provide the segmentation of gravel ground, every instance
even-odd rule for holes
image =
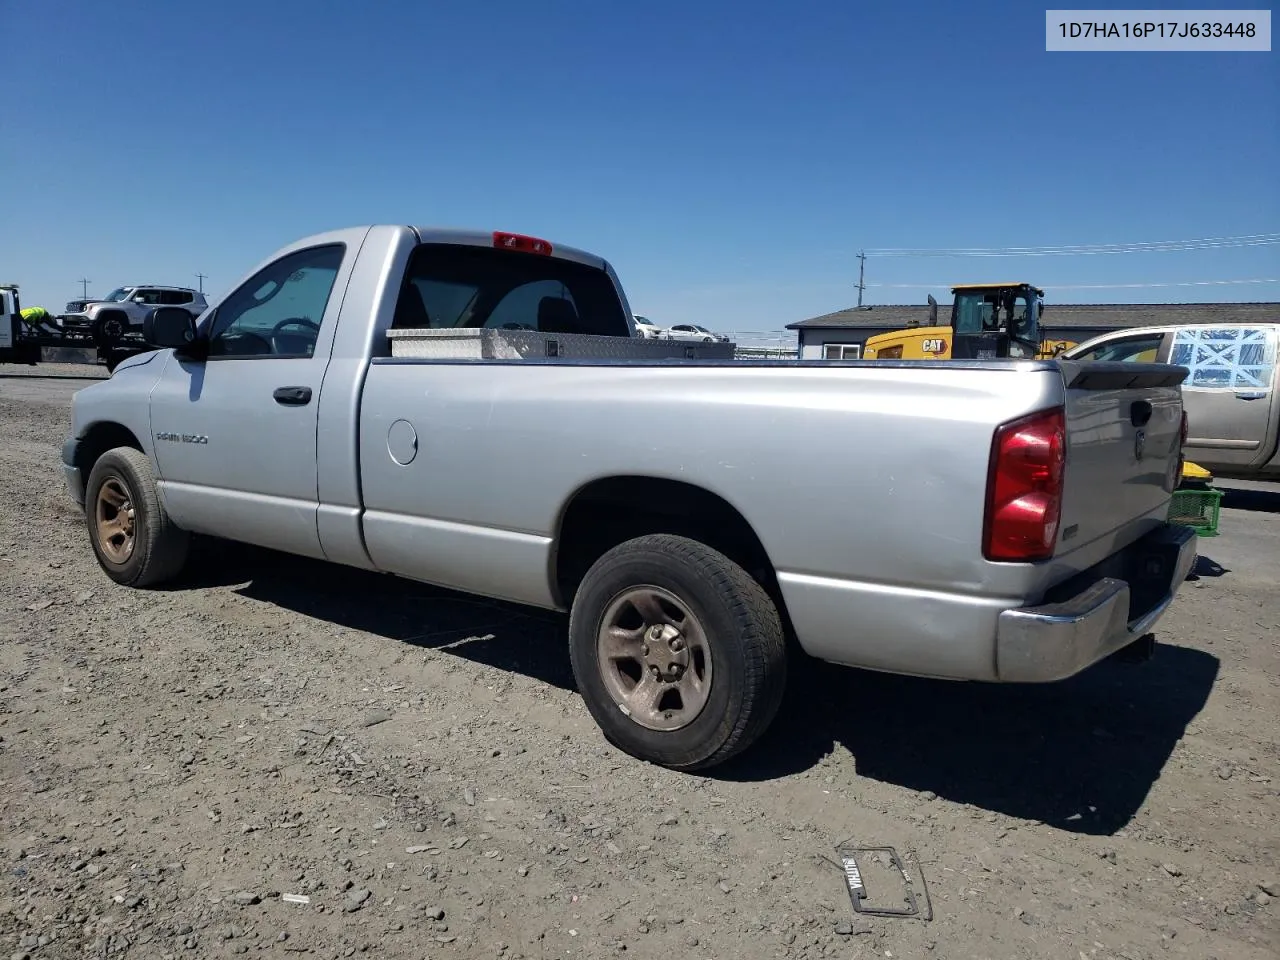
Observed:
[[[0,367],[0,465],[7,488],[0,514],[0,958],[283,956],[413,958],[670,958],[877,957],[1263,960],[1280,956],[1280,655],[1280,487],[1234,484],[1219,539],[1204,541],[1201,567],[1163,623],[1157,657],[1145,665],[1104,664],[1061,685],[1023,689],[929,682],[811,664],[795,678],[778,724],[751,754],[706,776],[681,775],[635,762],[606,745],[573,690],[561,617],[230,544],[204,544],[183,584],[160,592],[120,589],[99,573],[57,467],[72,394],[102,369]],[[928,883],[933,920],[865,918],[852,912],[832,848],[845,839],[915,853]]]

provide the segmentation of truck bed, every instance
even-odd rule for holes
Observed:
[[[1169,495],[1162,479],[1176,453],[1177,426],[1160,420],[1146,467],[1133,469],[1119,419],[1132,393],[1066,388],[1058,362],[631,361],[526,359],[518,361],[375,358],[367,374],[359,411],[363,541],[372,566],[416,579],[546,607],[565,607],[548,571],[566,497],[607,477],[649,477],[659,499],[661,483],[695,483],[749,519],[769,558],[806,650],[824,659],[955,677],[990,678],[994,664],[989,639],[1001,609],[1042,598],[1047,590],[1157,526]],[[992,430],[1002,421],[1064,399],[1069,403],[1071,443],[1061,549],[1049,564],[993,564],[980,554]],[[411,461],[399,464],[389,453],[410,424],[416,438]],[[1161,416],[1177,407],[1176,388],[1143,388],[1154,396]],[[788,488],[803,482],[803,496],[788,497]]]

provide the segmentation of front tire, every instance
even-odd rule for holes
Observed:
[[[118,447],[104,453],[91,469],[86,487],[85,505],[86,521],[91,545],[101,568],[115,583],[135,587],[153,586],[174,579],[185,566],[191,536],[173,524],[163,507],[148,456],[132,447]]]
[[[570,654],[575,678],[589,711],[611,743],[638,759],[680,770],[702,770],[722,763],[756,742],[777,715],[785,686],[787,661],[781,617],[767,593],[740,565],[702,543],[684,537],[661,534],[634,538],[609,550],[589,569],[574,598],[569,623]]]
[[[127,317],[119,311],[104,311],[95,322],[92,329],[93,339],[98,346],[108,348],[112,347],[122,339],[127,329]]]

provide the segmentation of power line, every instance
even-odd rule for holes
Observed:
[[[1180,287],[1220,285],[1269,284],[1280,283],[1280,278],[1258,278],[1252,279],[1203,280],[1197,281],[1124,283],[1104,284],[1039,284],[1046,289],[1061,290],[1143,288]],[[925,283],[871,283],[866,286],[905,289],[927,289],[931,288],[950,289],[956,285],[952,282],[942,283]]]
[[[1023,247],[957,248],[884,248],[865,251],[866,255],[881,257],[997,257],[1071,255],[1093,255],[1119,253],[1148,253],[1262,246],[1280,243],[1280,233],[1263,234],[1147,242],[1031,246]]]

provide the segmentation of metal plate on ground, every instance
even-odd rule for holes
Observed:
[[[735,344],[730,342],[692,342],[597,335],[549,333],[527,330],[512,330],[488,328],[400,328],[387,331],[393,357],[411,357],[427,359],[621,359],[652,360],[675,359],[704,360],[729,360],[735,357]]]
[[[926,920],[932,920],[932,909],[922,871],[917,858],[910,854],[905,863],[892,846],[871,846],[859,847],[844,843],[835,847],[854,911],[860,914],[893,917],[916,917]]]

